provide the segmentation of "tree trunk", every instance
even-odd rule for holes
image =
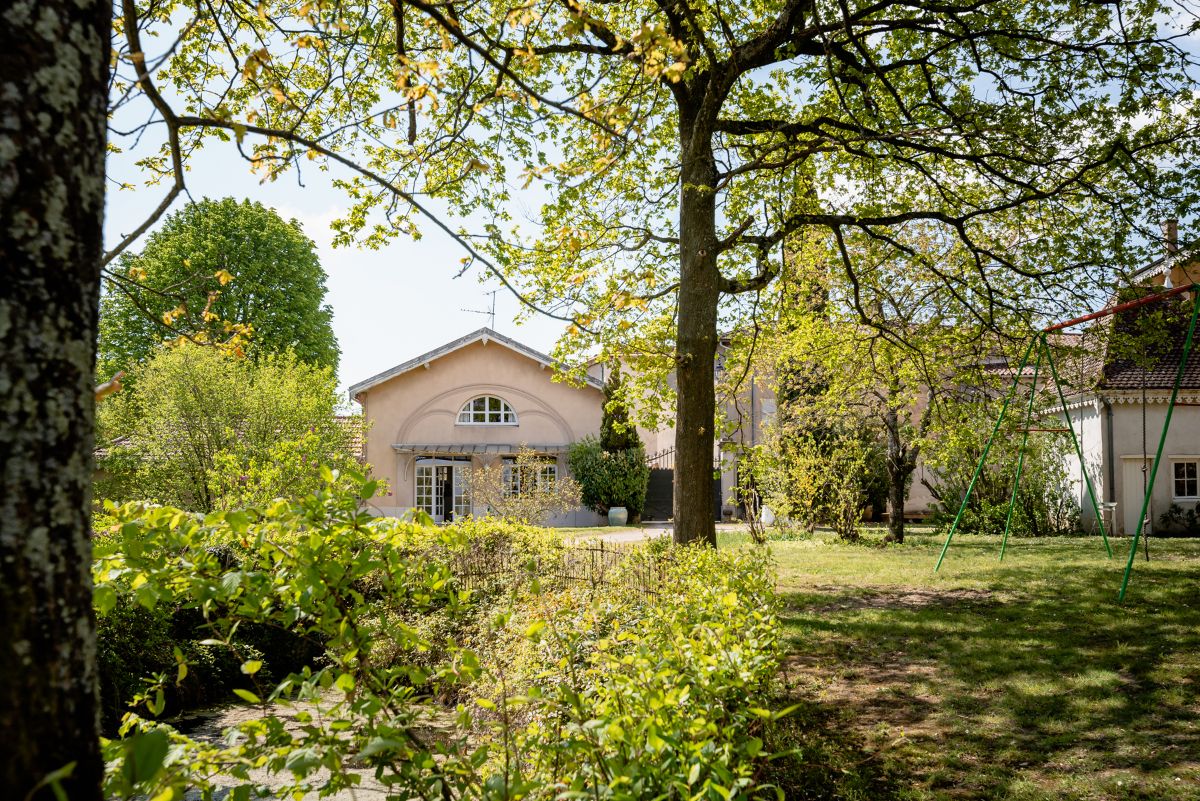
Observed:
[[[884,425],[887,443],[887,469],[889,480],[889,528],[888,541],[904,543],[904,516],[907,485],[909,477],[915,468],[916,458],[916,451],[906,448],[902,440],[898,411],[891,409],[884,414]]]
[[[682,157],[680,211],[680,281],[677,330],[677,398],[674,531],[675,543],[702,542],[716,547],[713,494],[715,402],[715,364],[717,341],[717,310],[720,291],[716,257],[715,191],[716,169],[712,154],[711,135],[697,135],[696,116],[685,107],[680,110],[681,153]]]
[[[90,498],[92,475],[94,364],[102,237],[106,110],[112,5],[106,0],[21,0],[6,4],[0,31],[0,262],[5,277],[0,292],[0,614],[0,782],[0,797],[23,800],[54,771],[75,765],[61,786],[72,801],[99,799],[103,766],[99,752],[94,623],[91,602]],[[32,797],[54,798],[50,788],[43,785]]]

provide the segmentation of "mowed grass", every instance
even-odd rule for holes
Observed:
[[[791,652],[786,667],[787,696],[779,701],[801,705],[774,745],[799,749],[793,757],[779,762],[778,779],[790,798],[933,799],[1200,799],[1200,540],[1151,540],[1149,562],[1139,553],[1125,604],[1116,601],[1129,540],[1113,540],[1114,559],[1107,559],[1099,538],[1011,539],[1004,562],[998,561],[998,537],[957,537],[939,573],[933,571],[942,539],[920,534],[901,546],[882,546],[876,533],[864,545],[845,545],[825,536],[774,543]]]

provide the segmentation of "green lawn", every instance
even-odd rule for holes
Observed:
[[[1128,541],[1114,540],[1115,558],[1108,560],[1098,539],[1011,540],[1004,562],[997,561],[998,538],[962,536],[955,542],[939,574],[932,573],[941,541],[924,534],[901,546],[843,545],[821,535],[813,539],[774,543],[791,652],[786,665],[788,702],[802,706],[779,739],[801,750],[778,771],[789,798],[937,799],[1200,799],[1200,540],[1153,540],[1149,564],[1139,555],[1126,604],[1115,602]],[[725,535],[730,545],[743,537]]]

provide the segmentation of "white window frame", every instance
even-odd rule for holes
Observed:
[[[521,471],[517,470],[516,457],[503,457],[502,468],[503,472],[502,481],[504,495],[508,497],[521,494],[524,489],[522,480]],[[558,479],[558,461],[553,457],[546,457],[545,461],[538,465],[533,476],[534,489],[538,491],[549,491]]]
[[[461,520],[470,514],[469,499],[466,492],[466,472],[472,469],[472,461],[465,458],[426,458],[417,458],[414,468],[414,508],[424,511],[436,520],[446,522]],[[443,496],[436,492],[436,472],[439,467],[449,467],[451,471],[453,506],[448,515]]]
[[[519,424],[518,417],[510,404],[501,397],[494,395],[480,395],[469,400],[461,407],[456,419],[456,425],[467,426],[515,426]],[[494,415],[499,417],[495,420],[489,419]],[[481,403],[481,408],[476,408]]]
[[[1200,501],[1200,455],[1194,456],[1170,456],[1171,472],[1169,476],[1172,502],[1195,502]],[[1183,466],[1189,464],[1193,465],[1195,474],[1193,477],[1178,478],[1176,472],[1177,466]],[[1177,493],[1177,488],[1180,481],[1184,482],[1185,490],[1187,483],[1192,482],[1196,489],[1196,493],[1191,495],[1181,495]]]

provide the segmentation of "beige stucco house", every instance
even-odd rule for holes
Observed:
[[[483,328],[351,386],[349,396],[360,404],[367,429],[364,456],[378,478],[387,480],[391,494],[374,501],[375,512],[392,515],[419,508],[441,522],[471,513],[465,491],[465,470],[514,458],[522,446],[545,456],[550,470],[566,475],[566,451],[573,442],[599,431],[603,405],[603,382],[590,375],[580,387],[553,380],[558,367],[550,357],[488,328]],[[562,525],[592,525],[599,522],[599,515],[582,508],[550,522]]]

